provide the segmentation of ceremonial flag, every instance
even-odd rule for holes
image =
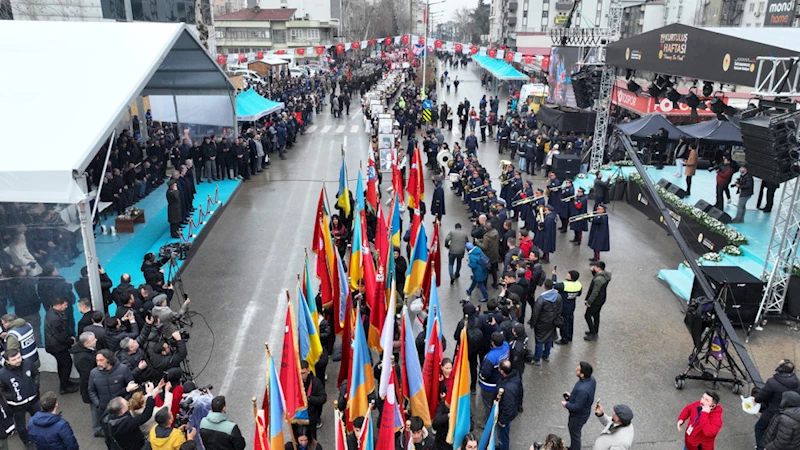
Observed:
[[[348,420],[351,421],[360,416],[364,416],[367,412],[369,403],[368,400],[368,395],[374,391],[374,384],[373,371],[370,353],[366,340],[365,333],[362,324],[362,320],[359,316],[355,321],[355,337],[352,347],[352,372],[349,382],[349,394],[348,405],[349,415]]]
[[[279,306],[283,300],[287,305],[287,312],[285,324],[283,347],[281,358],[280,381],[283,391],[288,419],[296,419],[302,422],[304,413],[307,421],[307,400],[300,372],[299,348],[297,333],[297,325],[287,289],[279,298]]]
[[[416,292],[421,288],[428,257],[427,240],[425,232],[424,224],[420,224],[417,234],[416,242],[412,249],[411,257],[406,274],[406,280],[404,288],[404,294],[410,295]]]
[[[421,221],[421,215],[415,210],[412,216],[409,244],[413,249],[416,244],[416,240],[418,233],[419,228]]]
[[[416,148],[411,155],[411,165],[406,189],[409,195],[408,202],[408,208],[418,208],[421,197],[419,192],[421,173],[421,168],[420,161],[417,157],[418,153]]]
[[[428,323],[428,329],[433,333],[429,334],[431,338],[429,342],[426,341],[424,360],[422,372],[423,380],[431,417],[435,417],[435,412],[439,404],[439,376],[441,372],[441,362],[443,358],[440,323],[436,316],[439,312],[438,310],[428,316],[434,318],[432,324]]]
[[[379,273],[374,288],[375,290],[374,301],[370,306],[370,322],[368,336],[368,346],[378,352],[382,352],[382,341],[381,334],[384,324],[386,312],[386,303],[385,299],[386,289],[383,281],[384,273],[383,267],[379,262]]]
[[[440,255],[439,232],[439,225],[438,221],[434,221],[434,227],[433,238],[429,249],[429,253],[425,271],[422,283],[422,290],[423,308],[427,309],[431,290],[432,282],[435,278],[437,284],[439,279],[441,260]],[[434,277],[434,271],[436,276]]]
[[[348,298],[345,303],[343,311],[345,316],[343,328],[342,343],[342,355],[340,363],[340,368],[337,381],[337,386],[341,384],[345,379],[350,380],[351,358],[352,352],[353,312],[352,303]]]
[[[307,250],[305,251],[304,268],[302,290],[307,304],[307,308],[311,315],[314,327],[314,328],[319,335],[318,314],[316,303],[316,295],[314,292],[313,285],[310,273]]]
[[[455,372],[452,392],[448,393],[450,406],[449,427],[446,442],[452,445],[459,445],[465,435],[469,432],[470,426],[470,374],[468,356],[467,323],[462,330],[454,367]]]
[[[403,342],[401,350],[401,360],[404,378],[403,381],[403,393],[409,400],[410,411],[412,416],[419,416],[423,421],[426,426],[431,426],[431,417],[428,405],[420,362],[416,347],[415,340],[412,331],[411,322],[408,313],[408,309],[405,305],[403,308]]]
[[[392,247],[400,248],[401,240],[401,221],[402,221],[399,202],[399,196],[396,190],[393,207],[391,215],[391,243]]]
[[[376,250],[378,254],[378,263],[380,266],[389,253],[393,253],[389,246],[389,241],[387,224],[383,212],[382,206],[378,203],[377,212],[377,223],[374,242]]]
[[[495,429],[498,417],[498,409],[499,397],[493,401],[493,405],[487,419],[483,433],[479,443],[478,449],[489,449],[494,450],[496,447],[495,440],[496,442]]]
[[[363,277],[362,256],[363,258],[362,245],[365,234],[362,229],[361,216],[361,203],[357,202],[353,221],[354,223],[351,250],[350,266],[348,271],[350,278],[350,285],[355,290],[358,286],[358,281]],[[361,174],[359,171],[357,186],[358,192],[362,192],[362,181]],[[363,198],[363,195],[356,195],[360,198]]]
[[[335,292],[338,292],[338,297],[334,299],[334,322],[336,334],[341,334],[345,322],[345,318],[350,290],[346,273],[339,252],[335,251],[334,256],[336,263],[336,274],[335,281],[338,287]]]
[[[373,405],[370,404],[364,418],[363,426],[360,435],[358,436],[358,443],[359,441],[358,449],[350,449],[353,450],[375,450],[375,442],[374,431],[372,421],[373,421],[372,416]]]
[[[276,450],[284,447],[283,424],[286,418],[287,412],[287,407],[283,392],[281,381],[276,371],[274,361],[269,349],[267,349],[268,357],[268,378],[267,383],[269,395],[269,417],[268,426],[269,448]],[[302,389],[302,381],[300,386]]]
[[[358,172],[357,185],[356,200],[357,206],[357,210],[362,212],[366,211],[365,204],[365,192],[364,188],[362,174],[360,169]]]
[[[437,288],[432,288],[428,308],[429,313],[427,318],[426,329],[426,338],[425,342],[426,347],[430,346],[434,319],[437,319],[439,323],[438,332],[438,339],[442,342],[442,336],[441,323],[442,323],[440,302],[439,301]]]
[[[315,372],[315,365],[319,360],[322,350],[319,333],[306,299],[298,285],[298,338],[300,359],[307,361],[312,372]]]
[[[403,178],[400,170],[399,170],[397,158],[393,150],[392,152],[392,187],[395,193],[398,194],[401,203],[405,201],[404,194]]]
[[[321,247],[324,250],[317,254],[316,261],[316,275],[320,282],[320,294],[322,306],[326,308],[330,308],[338,294],[338,279],[333,245],[328,224],[327,217],[323,217],[320,223],[322,230],[320,238],[322,240]]]
[[[348,450],[346,432],[346,428],[342,419],[342,415],[337,406],[333,408],[335,418],[334,419],[334,430],[335,434],[334,439],[334,450]],[[351,450],[357,450],[356,448]]]
[[[384,321],[380,339],[381,345],[383,349],[382,360],[382,368],[392,367],[392,362],[394,335],[396,300],[396,295],[395,282],[393,279],[389,303]],[[381,398],[385,398],[387,394],[387,390],[389,385],[389,373],[392,370],[382,370],[379,386],[379,394]]]
[[[322,234],[322,230],[321,221],[328,213],[325,206],[325,189],[323,184],[318,201],[317,209],[312,241],[312,252],[317,253],[324,248],[323,247],[321,238]]]
[[[256,407],[256,404],[254,400],[253,404],[255,424],[254,450],[269,450],[269,438],[267,430],[264,411]]]
[[[347,179],[347,170],[344,155],[344,149],[342,149],[342,160],[339,177],[339,188],[337,194],[337,204],[344,213],[345,217],[349,217],[351,213],[350,204],[350,198]]]
[[[391,366],[384,366],[383,370],[390,373],[387,393],[381,414],[377,447],[379,449],[395,449],[395,433],[403,427],[402,417],[399,410],[398,400],[395,395],[395,369]]]
[[[378,204],[377,191],[377,174],[373,151],[369,149],[369,155],[367,171],[367,187],[366,200],[368,205],[372,211],[376,210]]]

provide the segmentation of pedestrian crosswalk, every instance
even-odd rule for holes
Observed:
[[[306,129],[305,134],[355,134],[364,132],[363,125],[327,125],[323,126],[311,125]]]

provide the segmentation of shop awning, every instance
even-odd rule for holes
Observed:
[[[663,128],[668,132],[670,140],[677,140],[682,136],[687,136],[688,134],[675,126],[661,114],[651,114],[627,123],[618,124],[616,127],[626,135],[637,138],[643,138],[658,133],[659,129]]]
[[[527,81],[531,78],[520,72],[512,66],[504,61],[483,55],[475,54],[472,58],[482,67],[487,70],[496,78],[500,80],[516,80]]]
[[[236,100],[237,121],[254,121],[271,113],[280,110],[284,108],[284,104],[263,98],[252,88],[237,95]]]
[[[678,129],[696,139],[721,142],[727,142],[742,143],[742,138],[740,128],[728,121],[712,120],[678,127]]]

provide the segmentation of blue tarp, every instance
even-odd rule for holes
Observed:
[[[284,104],[266,99],[261,96],[252,88],[237,95],[236,100],[237,121],[254,121],[266,115],[284,108]]]
[[[740,129],[734,124],[728,121],[712,120],[678,127],[682,131],[687,134],[696,139],[723,142],[727,142],[742,143],[742,138]]]
[[[531,78],[518,71],[514,67],[502,60],[492,58],[488,56],[475,54],[472,58],[482,67],[487,70],[496,78],[502,80],[518,80],[527,81]]]

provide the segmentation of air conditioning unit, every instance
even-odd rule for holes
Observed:
[[[755,11],[757,12],[754,12],[754,17],[760,17],[761,13],[759,11]]]

